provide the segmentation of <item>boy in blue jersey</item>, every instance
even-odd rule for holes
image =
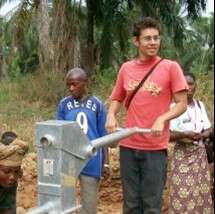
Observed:
[[[92,140],[106,135],[105,125],[106,117],[106,109],[103,103],[96,97],[88,93],[88,87],[89,79],[86,73],[83,69],[79,68],[74,68],[67,73],[66,78],[66,84],[69,91],[70,95],[61,100],[58,106],[57,113],[57,119],[60,120],[76,121],[80,126],[85,134],[88,136],[89,140]],[[99,185],[100,178],[102,174],[104,161],[104,150],[100,149],[95,157],[91,158],[85,167],[82,171],[80,176],[81,196],[81,203],[82,205],[81,214],[96,214],[97,200],[97,196]]]

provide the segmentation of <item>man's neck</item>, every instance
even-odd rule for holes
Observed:
[[[81,97],[76,99],[80,102],[83,102],[88,99],[90,95],[88,94],[86,94]]]
[[[145,56],[140,54],[138,58],[139,61],[142,62],[147,62],[155,60],[158,56],[157,55],[155,56]]]

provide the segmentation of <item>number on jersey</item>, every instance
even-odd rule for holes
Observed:
[[[88,122],[86,114],[84,112],[80,112],[77,114],[76,121],[79,125],[85,134],[87,134],[88,130]]]

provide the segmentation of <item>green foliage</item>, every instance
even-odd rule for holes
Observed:
[[[188,70],[192,71],[197,74],[202,73],[206,73],[209,71],[211,71],[214,64],[214,43],[212,43],[210,39],[214,37],[214,31],[211,27],[211,23],[214,19],[214,14],[212,14],[211,17],[201,17],[197,19],[197,20],[193,22],[189,22],[184,33],[186,39],[184,41],[180,48],[174,45],[174,43],[169,36],[168,31],[164,28],[164,34],[162,37],[162,42],[161,55],[168,58],[174,59],[180,62],[184,70]]]
[[[34,139],[35,123],[37,122],[56,118],[55,117],[56,108],[58,101],[66,95],[64,83],[61,75],[51,74],[29,74],[24,77],[22,75],[19,79],[12,81],[8,80],[0,81],[0,132],[8,130],[12,130],[18,133],[21,138],[33,144]],[[99,97],[108,104],[110,94],[116,79],[117,71],[114,69],[109,69],[102,72],[97,69],[97,73],[92,80],[91,87],[92,93]],[[213,102],[214,98],[213,92],[214,88],[214,80],[213,75],[210,73],[206,75],[204,74],[198,76],[198,87],[196,97],[204,102],[206,105],[211,121],[213,120],[214,116],[213,110],[214,110]],[[119,116],[122,119],[123,114]],[[103,72],[106,75],[101,75]]]
[[[9,20],[3,19],[0,21],[3,22],[2,29],[0,35],[0,46],[3,50],[3,58],[6,65],[4,68],[6,75],[12,78],[15,78],[22,74],[26,73],[33,72],[37,69],[39,64],[38,51],[38,35],[35,16],[34,7],[29,1],[23,1],[20,3],[20,7],[13,15]],[[0,2],[0,6],[6,2],[8,1],[4,1]]]
[[[29,97],[25,99],[22,93],[24,91],[31,91],[30,85],[25,85],[26,81],[24,77],[22,77],[16,81],[12,81],[8,80],[0,81],[0,125],[1,123],[0,129],[0,133],[10,130],[14,131],[23,139],[27,141],[32,145],[33,145],[35,130],[35,124],[36,122],[55,118],[54,112],[55,106],[51,105],[44,105],[43,101],[39,100],[32,102]],[[32,75],[28,80],[35,85],[34,80]],[[20,83],[25,86],[20,91]]]
[[[19,134],[23,139],[33,143],[34,127],[36,122],[55,118],[55,113],[57,104],[66,94],[65,90],[64,81],[61,74],[45,73],[36,73],[34,74],[27,74],[24,76],[20,76],[12,81],[9,79],[0,80],[0,132],[8,130],[13,130]]]
[[[44,72],[44,73],[41,72],[33,74],[29,74],[25,76],[20,79],[17,79],[17,90],[23,100],[27,100],[30,102],[35,102],[40,101],[46,105],[49,106],[55,104],[65,95],[66,91],[63,74],[59,73]],[[26,90],[27,87],[30,90]]]
[[[14,79],[19,77],[21,73],[21,67],[20,69],[21,61],[20,56],[16,53],[15,52],[12,59],[12,63],[8,65],[8,74],[11,79]]]
[[[213,40],[214,34],[212,25],[214,20],[214,16],[210,21],[202,19],[196,19],[201,16],[201,11],[205,9],[206,4],[206,0],[182,0],[174,1],[152,0],[97,0],[99,1],[88,0],[86,6],[81,5],[80,2],[67,0],[63,5],[59,0],[54,2],[50,8],[50,39],[57,50],[54,54],[53,65],[60,69],[63,72],[72,66],[78,64],[77,59],[80,54],[75,52],[78,48],[77,43],[81,42],[81,47],[86,47],[90,48],[89,53],[95,52],[95,63],[100,66],[101,70],[111,67],[116,67],[123,61],[127,59],[133,55],[134,51],[130,41],[133,22],[145,16],[153,16],[163,23],[165,31],[165,39],[163,46],[162,55],[180,60],[186,69],[191,67],[196,69],[195,65],[200,61],[201,65],[197,67],[203,70],[208,70],[213,63]],[[6,66],[7,72],[13,77],[16,72],[24,74],[36,71],[39,65],[46,61],[43,54],[43,50],[39,49],[39,44],[43,38],[39,42],[38,29],[38,21],[40,17],[37,17],[39,9],[38,4],[39,1],[33,0],[22,0],[18,10],[9,21],[6,21],[6,26],[3,31],[3,42],[0,38],[0,47],[3,46],[3,50],[7,49],[4,55],[4,62],[9,66]],[[0,0],[0,7],[10,0]],[[182,7],[187,14],[187,17],[182,16]],[[207,51],[203,50],[208,44],[210,48]],[[85,59],[92,59],[94,57],[86,56]],[[17,48],[17,54],[12,50]],[[10,69],[13,63],[13,73]],[[188,24],[192,29],[187,29]],[[74,36],[77,33],[81,35]],[[79,37],[79,41],[75,40]],[[51,70],[52,65],[49,65]]]
[[[96,71],[93,77],[92,76],[91,85],[91,89],[92,93],[97,95],[98,96],[103,98],[103,100],[107,100],[109,98],[112,88],[113,85],[115,81],[117,74],[117,70],[113,68],[109,68],[102,71],[101,71],[99,67],[97,67]]]
[[[91,53],[95,52],[95,72],[92,78],[91,89],[93,93],[107,102],[117,75],[118,69],[122,62],[129,58],[134,57],[136,50],[132,44],[131,35],[133,22],[145,16],[150,15],[162,21],[164,30],[164,34],[162,37],[162,44],[161,55],[179,61],[186,70],[191,70],[198,74],[199,82],[199,87],[197,97],[205,102],[208,109],[210,117],[213,118],[213,81],[212,72],[208,72],[214,64],[214,13],[208,18],[200,18],[201,10],[205,8],[206,0],[179,0],[175,1],[153,0],[91,0],[91,17],[85,16],[90,9],[75,1],[65,1],[66,4],[62,4],[61,0],[53,1],[55,6],[50,9],[50,20],[52,20],[50,28],[50,38],[54,41],[55,49],[55,57],[54,64],[59,64],[60,69],[53,72],[50,68],[46,71],[40,71],[39,65],[44,58],[43,51],[38,47],[42,40],[39,40],[38,23],[38,0],[22,0],[18,9],[9,20],[0,18],[0,78],[2,78],[1,71],[7,77],[0,81],[0,132],[3,130],[14,130],[25,140],[33,143],[34,129],[35,122],[42,120],[51,119],[55,118],[55,113],[56,105],[59,101],[66,93],[63,71],[70,68],[79,53],[73,54],[75,45],[79,42],[85,47],[90,36],[93,50]],[[89,17],[93,20],[91,28],[91,34],[87,33],[87,23]],[[182,16],[180,8],[184,8],[188,15],[187,17]],[[6,2],[13,0],[0,0],[0,8]],[[79,35],[74,36],[75,32]],[[76,29],[80,28],[80,32]]]
[[[202,101],[203,101],[206,106],[207,111],[210,119],[212,123],[214,120],[214,75],[213,73],[209,73],[207,74],[199,74],[197,77],[197,89],[196,98],[201,100]]]

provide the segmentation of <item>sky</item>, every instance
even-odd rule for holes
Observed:
[[[15,0],[10,3],[4,5],[0,10],[0,15],[2,15],[2,16],[6,14],[11,10],[12,10],[17,7],[18,3],[19,5],[20,0]],[[210,14],[212,12],[214,12],[214,0],[207,0],[207,6],[206,13],[203,13],[204,17],[206,14],[206,16]]]
[[[206,15],[208,15],[212,12],[214,12],[214,0],[208,0],[207,4]]]
[[[4,5],[0,10],[0,15],[3,16],[9,12],[11,10],[12,10],[17,7],[20,1],[19,0],[17,1],[13,1]]]

